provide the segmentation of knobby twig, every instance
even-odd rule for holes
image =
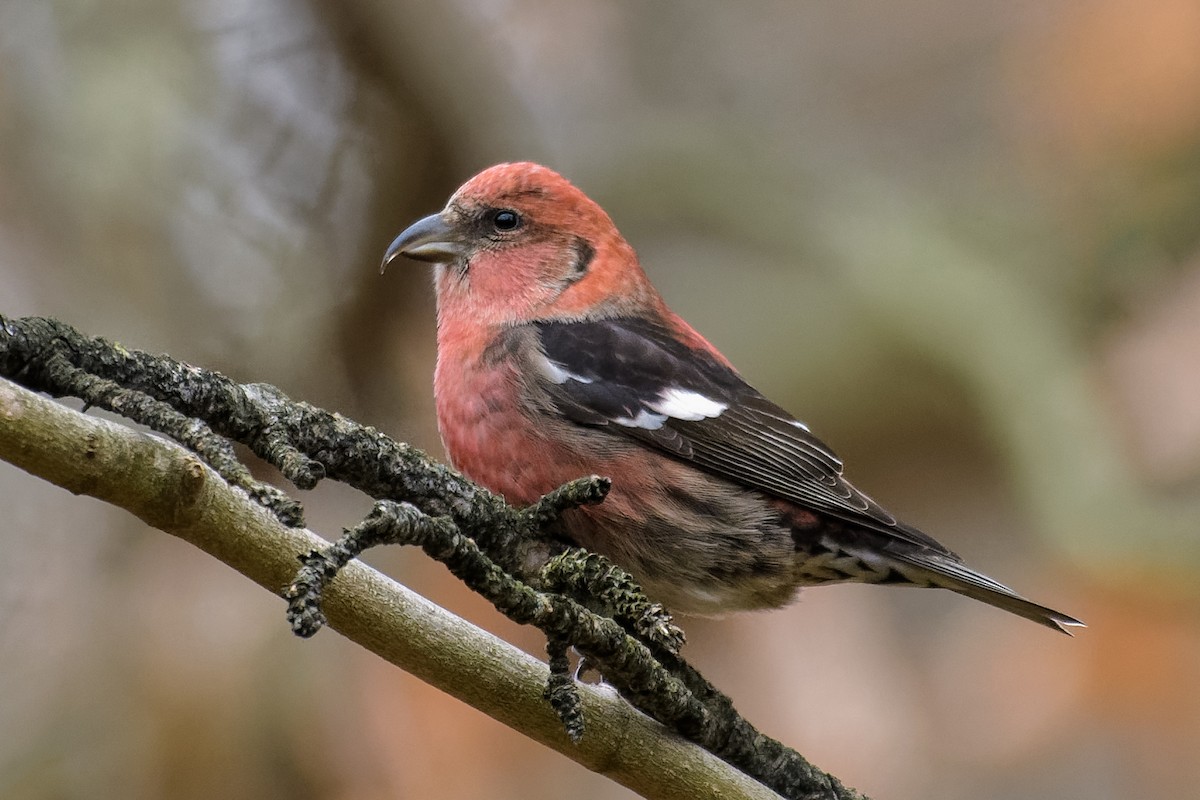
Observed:
[[[796,798],[851,798],[860,796],[792,751],[759,733],[734,711],[732,704],[677,655],[683,637],[662,609],[646,600],[622,570],[597,557],[567,548],[553,537],[555,520],[567,509],[603,499],[608,483],[596,478],[572,482],[528,509],[516,509],[417,450],[343,417],[291,400],[266,384],[240,385],[214,372],[83,336],[65,324],[42,318],[0,319],[0,374],[53,396],[74,396],[140,422],[181,442],[225,480],[268,509],[281,526],[302,525],[301,506],[278,489],[256,482],[234,456],[230,441],[244,444],[302,489],[328,477],[350,484],[381,501],[367,519],[331,548],[307,547],[304,567],[297,579],[264,584],[275,590],[289,583],[293,623],[300,631],[314,632],[323,613],[335,614],[321,596],[328,581],[336,588],[348,570],[364,569],[350,558],[364,547],[387,542],[418,544],[516,621],[535,624],[547,634],[551,672],[540,679],[547,698],[573,738],[587,743],[594,729],[585,692],[567,675],[567,646],[573,647],[634,705],[783,795]],[[186,509],[202,515],[200,500],[185,493],[183,480],[162,495],[171,513],[145,511],[144,520],[182,536],[175,518]],[[29,452],[12,451],[22,420],[6,419],[0,402],[0,456],[23,466]],[[186,472],[193,484],[207,486],[200,463],[192,459]],[[109,486],[101,496],[126,507],[127,496]],[[546,569],[534,575],[522,574],[528,563],[546,563]],[[612,616],[601,616],[576,601],[580,599]],[[120,478],[128,473],[115,469],[107,478]],[[275,550],[268,561],[275,565],[281,554]],[[244,539],[245,524],[232,527]],[[262,570],[243,563],[247,574]]]

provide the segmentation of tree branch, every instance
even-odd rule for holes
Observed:
[[[346,636],[507,724],[648,796],[764,796],[762,783],[790,798],[861,798],[789,749],[756,731],[715,688],[678,656],[679,633],[659,606],[647,602],[623,571],[588,553],[552,559],[560,584],[547,590],[548,573],[523,574],[530,552],[549,554],[562,549],[546,531],[565,507],[602,500],[608,484],[600,479],[575,480],[528,509],[516,509],[416,450],[345,418],[293,401],[264,384],[239,385],[216,373],[87,337],[53,319],[0,320],[0,372],[53,395],[75,395],[173,436],[193,451],[64,408],[5,382],[0,387],[0,457],[73,491],[90,494],[128,509],[150,524],[190,541],[276,593],[293,584],[304,555],[313,621],[323,616]],[[422,600],[352,559],[362,548],[383,543],[419,544],[511,618],[545,630],[554,671]],[[347,536],[334,547],[301,529],[301,506],[279,490],[259,483],[233,458],[227,439],[245,444],[299,485],[310,486],[329,475],[384,501],[353,533],[367,536],[347,550]],[[690,748],[607,692],[570,681],[563,658],[569,645],[580,651],[628,701],[703,748]],[[342,553],[336,565],[326,570],[313,550]],[[711,759],[712,753],[760,781],[761,785]],[[587,735],[574,747],[562,726],[578,739],[585,719]],[[595,599],[616,621],[592,611]]]
[[[582,743],[572,745],[555,713],[542,697],[548,674],[545,664],[437,606],[357,560],[342,570],[327,590],[323,607],[331,628],[392,663],[505,724],[646,797],[682,800],[716,794],[722,797],[776,800],[779,796],[701,748],[672,735],[610,691],[592,685],[579,686],[588,727]],[[300,556],[329,543],[307,530],[287,527],[179,445],[97,418],[86,416],[0,378],[0,458],[72,492],[92,496],[128,510],[148,524],[197,546],[277,595],[293,580]]]

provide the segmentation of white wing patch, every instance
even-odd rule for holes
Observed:
[[[661,393],[657,402],[648,405],[652,410],[670,417],[682,420],[695,421],[717,417],[727,409],[728,405],[714,400],[694,391],[673,387]]]
[[[613,421],[626,427],[633,427],[642,428],[648,430],[657,430],[661,428],[668,417],[664,414],[658,414],[642,409],[638,413],[635,417],[617,417]]]
[[[588,384],[594,381],[590,378],[573,373],[544,355],[538,354],[534,360],[534,365],[547,379],[556,384],[562,385],[568,380],[573,380],[581,383]]]
[[[615,418],[615,422],[627,427],[636,427],[648,430],[658,430],[663,426],[668,418],[691,421],[714,418],[718,416],[728,408],[727,404],[721,403],[694,391],[673,387],[660,393],[656,400],[647,404],[647,408],[640,409],[636,416]]]

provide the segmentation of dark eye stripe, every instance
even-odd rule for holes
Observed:
[[[580,237],[576,237],[573,243],[573,247],[575,254],[575,259],[573,263],[573,278],[576,280],[586,274],[587,270],[595,256],[595,249],[584,239]]]

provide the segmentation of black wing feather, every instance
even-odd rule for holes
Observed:
[[[745,382],[735,371],[702,350],[693,349],[675,339],[666,328],[644,320],[628,318],[581,322],[544,322],[535,324],[543,352],[562,381],[547,381],[547,389],[559,413],[580,425],[606,426],[745,486],[939,552],[949,552],[935,540],[901,522],[842,478],[843,463],[835,453],[789,414]],[[658,412],[664,393],[674,388],[698,394],[726,407],[716,416],[698,420],[677,418]],[[642,426],[632,424],[640,415],[650,415]]]

